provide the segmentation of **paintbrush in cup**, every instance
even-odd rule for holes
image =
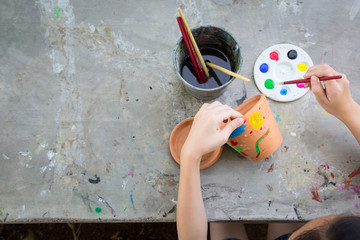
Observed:
[[[197,55],[201,65],[206,77],[209,77],[209,73],[202,56],[195,40],[185,18],[180,8],[178,8],[178,11],[183,21],[183,22],[188,34],[193,46],[195,51]]]
[[[181,31],[182,36],[189,54],[190,59],[193,65],[198,81],[201,84],[206,82],[206,79],[204,73],[201,68],[199,61],[197,58],[195,51],[189,37],[187,33],[183,22],[181,17],[177,17],[178,24]]]
[[[239,79],[243,80],[247,82],[250,82],[250,79],[247,78],[240,75],[229,70],[214,64],[209,62],[206,62],[206,64],[207,66],[220,71],[224,73]]]

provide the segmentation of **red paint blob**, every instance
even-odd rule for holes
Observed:
[[[311,190],[312,196],[313,194],[312,199],[321,203],[322,203],[322,199],[321,201],[317,188],[312,187]]]
[[[230,144],[233,146],[237,146],[238,142],[230,140]]]
[[[335,177],[333,173],[331,173],[331,177],[334,178]]]
[[[253,130],[252,132],[251,130],[249,134],[252,134]]]
[[[350,178],[351,178],[355,176],[360,174],[360,168],[358,168],[358,169],[353,171],[352,173],[347,176]]]
[[[270,55],[269,54],[271,60],[278,61],[279,59],[278,53],[276,52],[271,52]]]
[[[262,130],[262,127],[259,129]]]
[[[242,152],[239,152],[245,156],[248,156],[246,153]]]
[[[247,119],[244,119],[244,123],[242,124],[245,124],[246,120]]]

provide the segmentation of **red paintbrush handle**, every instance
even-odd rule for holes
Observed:
[[[187,33],[181,17],[177,17],[177,19],[183,38],[189,54],[191,60],[195,70],[199,83],[201,84],[206,82],[206,79],[201,67],[198,59],[194,49],[192,45],[189,37]]]
[[[284,84],[290,84],[303,83],[307,83],[311,81],[311,79],[309,78],[305,79],[302,79],[287,81],[284,82]],[[342,78],[342,76],[340,75],[336,75],[334,76],[320,77],[319,79],[320,81],[324,81],[338,79]]]

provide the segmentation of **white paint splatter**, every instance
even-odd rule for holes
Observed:
[[[296,133],[294,132],[290,132],[290,135],[294,137],[296,137]]]
[[[43,197],[47,196],[45,195],[50,191],[48,190],[42,190],[40,193],[41,196]]]
[[[43,173],[47,170],[47,166],[44,166],[40,168],[40,172]]]
[[[360,9],[360,0],[354,0],[354,1],[349,13],[350,20],[354,20]]]
[[[51,149],[49,152],[48,150],[47,157],[48,155],[48,160],[52,160],[52,159],[55,155],[55,154]]]
[[[32,153],[29,151],[25,151],[27,152],[20,152],[18,153],[23,156],[27,156]]]
[[[300,4],[296,1],[293,1],[291,2],[287,0],[283,0],[277,4],[278,9],[284,13],[292,13],[296,15],[300,15],[302,11]]]
[[[5,160],[10,160],[10,159],[7,155],[3,154],[2,153],[2,158]]]
[[[123,179],[122,187],[124,191],[126,188],[127,183],[129,179],[127,177],[124,181]]]

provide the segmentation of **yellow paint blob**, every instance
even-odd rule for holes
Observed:
[[[263,118],[261,113],[257,111],[257,112],[252,113],[249,118],[249,122],[250,124],[255,130],[260,128],[263,124]]]
[[[297,69],[302,72],[305,72],[307,69],[307,65],[305,63],[301,63],[297,65]]]

